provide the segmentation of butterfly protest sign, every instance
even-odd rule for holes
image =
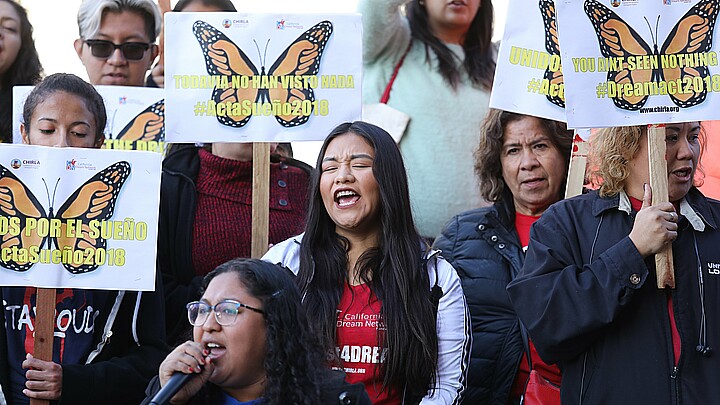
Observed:
[[[172,142],[233,142],[321,140],[339,122],[357,120],[361,114],[362,28],[360,16],[353,14],[291,14],[285,15],[230,13],[167,13],[165,17],[165,78],[167,126],[167,141]]]
[[[163,89],[138,87],[116,86],[96,86],[97,91],[104,98],[107,115],[107,124],[104,132],[106,139],[103,145],[103,149],[144,150],[163,153],[165,147],[164,102],[164,93]],[[13,139],[14,143],[22,143],[20,132],[20,124],[22,120],[22,111],[25,100],[34,87],[30,86],[17,86],[13,88],[14,116]]]
[[[563,74],[557,28],[555,6],[552,0],[510,0],[508,7],[508,16],[502,41],[500,46],[490,103],[491,107],[565,122],[565,107]]]
[[[153,290],[155,285],[155,269],[161,154],[148,152],[46,147],[22,145],[5,145],[0,150],[0,285],[127,290]]]
[[[720,111],[717,107],[720,97],[720,69],[718,65],[716,24],[720,5],[720,0],[663,1],[611,0],[569,0],[556,3],[565,85],[567,121],[571,127],[601,127],[720,119]]]

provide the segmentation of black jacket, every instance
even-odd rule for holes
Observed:
[[[200,299],[202,277],[197,275],[193,266],[192,249],[192,242],[197,194],[195,183],[200,167],[199,148],[189,144],[177,144],[172,147],[163,162],[160,204],[158,239],[158,267],[161,272],[166,300],[166,329],[169,343],[173,344],[191,337],[183,335],[189,328],[185,306],[189,302]],[[310,174],[312,170],[310,166],[297,160],[284,158],[281,160],[273,155],[273,162],[297,167]]]
[[[463,398],[464,404],[489,404],[506,405],[524,349],[518,318],[513,309],[506,291],[506,285],[519,273],[524,257],[514,225],[514,210],[511,203],[499,202],[492,206],[468,211],[453,218],[435,241],[434,247],[442,251],[442,255],[458,272],[471,316],[473,340],[467,383]]]
[[[362,384],[350,384],[345,381],[344,373],[337,371],[328,371],[327,377],[321,385],[321,397],[318,405],[371,405],[371,402]],[[211,405],[221,403],[219,399],[221,397],[220,388],[212,384],[208,384],[187,404],[194,405]],[[160,388],[159,377],[155,376],[148,386],[146,392],[147,397],[142,403],[142,405],[148,405],[155,395],[159,392]],[[344,401],[341,402],[340,396]]]
[[[693,187],[686,197],[687,202],[681,206],[678,236],[672,245],[675,269],[676,287],[673,291],[657,289],[653,256],[643,259],[628,236],[633,226],[634,214],[630,213],[627,197],[601,198],[595,192],[557,203],[549,208],[533,226],[526,261],[520,275],[507,288],[519,316],[527,327],[539,353],[545,361],[563,363],[562,404],[716,404],[720,396],[720,355],[705,357],[696,351],[703,323],[707,330],[707,345],[720,348],[720,238],[717,225],[720,217],[720,203],[706,198]],[[681,351],[678,367],[674,366],[670,321],[668,310],[668,294],[672,295],[673,311],[681,341]],[[702,311],[706,317],[704,324],[701,318]]]
[[[62,365],[63,376],[61,404],[116,404],[121,405],[138,403],[142,400],[144,390],[153,375],[157,374],[158,367],[168,352],[163,328],[158,326],[163,324],[164,303],[161,290],[154,292],[141,292],[121,291],[113,293],[95,321],[94,332],[94,342],[96,351],[88,354],[88,364]],[[0,322],[0,381],[5,394],[9,389],[9,374],[5,322]]]

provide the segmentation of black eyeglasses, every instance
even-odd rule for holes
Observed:
[[[192,326],[202,326],[207,320],[210,313],[214,312],[217,323],[224,326],[233,324],[242,307],[264,315],[264,311],[241,303],[233,300],[224,300],[212,306],[204,302],[198,301],[191,302],[186,305],[188,313],[188,319]]]
[[[120,49],[125,59],[130,60],[140,60],[144,57],[145,53],[149,48],[151,44],[139,42],[128,42],[120,44],[116,44],[110,41],[104,40],[83,40],[90,47],[92,55],[95,57],[105,59],[110,58],[116,49]]]

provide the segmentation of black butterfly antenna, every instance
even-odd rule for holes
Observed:
[[[109,139],[113,139],[113,131],[114,121],[116,114],[118,110],[116,108],[113,113],[112,119],[110,120],[109,125]]]
[[[57,179],[52,196],[52,200],[50,199],[50,195],[48,187],[46,182],[44,178],[42,178],[42,180],[45,186],[46,190],[46,194],[48,198],[49,213],[48,218],[52,218],[54,217],[53,208],[55,197],[56,192],[58,184],[59,184],[60,178]],[[47,239],[48,245],[48,249],[51,249],[51,239],[49,238]]]
[[[648,26],[653,43],[654,47],[654,51],[657,55],[658,51],[658,46],[657,42],[659,23],[660,16],[659,14],[656,20],[656,24],[655,35],[653,35],[653,31],[649,22],[646,16],[644,18]]]
[[[256,46],[259,58],[260,58],[262,74],[264,75],[265,66],[267,50],[269,43],[270,39],[267,40],[265,47],[264,54],[261,54],[259,47],[256,41],[253,38],[253,41]]]
[[[53,218],[53,210],[54,202],[58,184],[59,184],[60,178],[57,179],[52,195],[52,200],[50,199],[50,195],[49,191],[48,186],[44,178],[42,178],[42,180],[45,186],[46,190],[46,194],[48,198],[49,214],[49,218]]]

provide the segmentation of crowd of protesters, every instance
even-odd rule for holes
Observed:
[[[703,156],[708,138],[702,122],[664,125],[669,202],[653,204],[648,165],[647,127],[609,127],[592,135],[587,187],[582,195],[564,200],[574,133],[559,121],[488,108],[498,46],[492,43],[493,7],[491,0],[359,0],[364,26],[364,101],[383,102],[411,117],[399,142],[379,126],[360,121],[338,124],[325,138],[313,167],[295,160],[284,145],[271,145],[268,250],[262,260],[249,258],[252,232],[253,148],[251,143],[173,144],[165,154],[162,168],[155,290],[150,292],[57,288],[56,312],[86,313],[93,325],[56,336],[52,360],[32,356],[37,287],[2,287],[3,320],[0,335],[0,404],[28,404],[33,399],[65,404],[149,404],[175,374],[195,374],[170,403],[269,405],[292,404],[422,405],[439,404],[709,404],[720,398],[720,359],[712,350],[719,344],[720,240],[720,203],[701,193]],[[0,141],[12,141],[13,86],[35,85],[23,105],[20,130],[22,144],[61,147],[101,148],[107,119],[105,104],[93,85],[163,87],[164,68],[157,42],[162,30],[162,13],[153,0],[83,0],[77,14],[78,33],[73,47],[87,72],[89,83],[69,73],[44,74],[26,10],[14,0],[0,0]],[[671,246],[676,272],[675,289],[657,289],[654,258]],[[174,12],[236,12],[230,0],[179,0]],[[0,206],[10,199],[5,174],[0,174]]]

